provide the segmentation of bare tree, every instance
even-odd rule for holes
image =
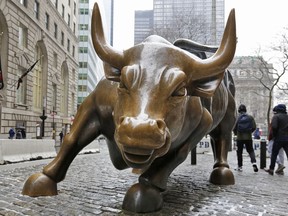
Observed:
[[[270,115],[272,106],[273,98],[273,94],[275,90],[282,91],[282,93],[288,92],[287,83],[282,83],[283,78],[286,73],[287,75],[288,65],[288,39],[286,34],[282,34],[278,44],[273,46],[269,50],[270,54],[273,53],[273,57],[272,57],[266,62],[261,55],[259,55],[260,51],[259,49],[257,57],[260,63],[259,68],[260,73],[256,73],[254,76],[263,86],[268,91],[268,95],[265,96],[268,98],[268,106],[266,118],[268,126],[270,123]],[[271,65],[267,62],[273,62],[273,66],[271,69]]]
[[[188,11],[179,11],[176,9],[174,9],[170,12],[173,14],[173,18],[161,21],[161,22],[154,22],[153,33],[159,35],[163,37],[172,43],[177,39],[182,38],[190,39],[199,43],[208,44],[210,41],[208,37],[209,33],[207,32],[208,26],[204,16],[195,14],[193,8]]]

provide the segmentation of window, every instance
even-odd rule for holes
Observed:
[[[61,84],[60,101],[60,111],[65,115],[69,114],[68,113],[68,68],[66,63],[63,63],[62,67],[61,68]]]
[[[18,39],[19,47],[23,47],[27,48],[28,44],[28,27],[27,29],[24,25],[20,24],[19,29],[19,37]]]
[[[61,45],[65,46],[64,45],[64,33],[65,32],[61,31]]]
[[[62,3],[62,17],[64,20],[65,12],[65,7]]]
[[[88,63],[86,62],[79,62],[79,68],[87,68],[88,67]]]
[[[69,0],[68,1],[68,5],[70,6],[71,5],[71,1]]]
[[[79,14],[84,15],[88,15],[89,13],[89,9],[85,8],[80,8],[79,10]]]
[[[23,6],[27,7],[27,0],[20,0],[20,4],[25,5]]]
[[[79,30],[88,30],[88,24],[79,24]]]
[[[41,49],[39,45],[37,44],[35,49],[36,55],[36,59],[40,59],[38,63],[35,66],[33,70],[33,104],[34,108],[38,109],[42,109],[43,107],[42,100],[43,102],[42,83],[43,76],[42,67],[42,59],[44,58],[40,58],[43,54]]]
[[[88,53],[88,48],[86,47],[79,47],[79,53]]]
[[[22,78],[22,82],[20,86],[16,91],[16,103],[19,104],[26,104],[26,97],[27,93],[26,95],[27,89],[27,78],[23,79]],[[22,68],[18,70],[18,77],[21,77],[26,71],[26,69]]]
[[[75,77],[76,71],[73,67],[72,72],[72,80],[75,81]]]
[[[82,42],[87,42],[88,40],[88,36],[86,35],[80,35],[79,37],[79,41]]]
[[[56,110],[57,104],[57,86],[54,82],[52,85],[53,90],[52,95],[52,100],[53,110]]]
[[[58,57],[57,53],[54,52],[53,55],[53,64],[54,68],[57,68],[58,64]]]
[[[73,33],[75,34],[76,29],[76,25],[74,21],[73,23]]]
[[[70,14],[68,14],[68,18],[67,23],[70,28],[70,21],[71,17],[70,19]]]
[[[89,3],[89,0],[81,0],[78,2],[83,3]]]
[[[67,39],[67,51],[70,52],[70,39]]]
[[[58,30],[58,26],[55,22],[54,24],[54,36],[57,40]]]
[[[35,0],[34,5],[34,11],[36,19],[39,19],[39,2],[36,0]]]
[[[87,90],[87,86],[85,85],[78,85],[78,92],[86,92]]]
[[[76,2],[74,2],[74,15],[76,15]]]
[[[55,0],[55,6],[57,10],[58,8],[58,0]]]
[[[78,77],[79,80],[87,80],[87,74],[79,74]]]
[[[48,13],[45,13],[45,25],[47,30],[49,30],[50,21],[50,17]]]
[[[75,46],[73,44],[72,51],[72,56],[75,57]]]

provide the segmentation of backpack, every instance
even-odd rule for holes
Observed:
[[[253,122],[251,117],[245,113],[239,116],[238,121],[237,131],[241,133],[251,133],[252,131],[253,126]]]

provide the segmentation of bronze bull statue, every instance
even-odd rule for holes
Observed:
[[[231,10],[220,46],[214,55],[204,60],[172,44],[158,36],[151,36],[141,43],[124,51],[119,51],[110,46],[105,39],[103,29],[100,12],[97,4],[94,4],[92,20],[92,31],[93,43],[95,50],[104,63],[106,79],[101,80],[94,91],[87,97],[78,110],[70,133],[66,135],[60,150],[54,160],[45,167],[41,173],[33,174],[25,183],[22,193],[29,196],[49,196],[57,194],[57,183],[63,180],[72,161],[81,150],[101,134],[105,136],[113,165],[120,170],[131,167],[140,171],[139,181],[128,190],[123,201],[123,209],[134,212],[153,212],[162,208],[163,202],[162,192],[166,190],[168,178],[174,169],[185,160],[188,154],[207,133],[211,135],[215,163],[209,181],[214,184],[229,185],[234,184],[234,176],[227,162],[228,149],[231,143],[231,133],[235,120],[235,103],[233,95],[229,89],[229,82],[224,82],[224,76],[231,82],[231,77],[225,75],[226,69],[234,57],[236,46],[236,35],[235,12]]]

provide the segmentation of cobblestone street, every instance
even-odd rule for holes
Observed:
[[[65,216],[78,215],[141,215],[122,211],[121,207],[124,196],[129,187],[137,182],[138,176],[132,173],[130,169],[119,171],[114,168],[109,157],[106,145],[101,143],[100,148],[100,153],[78,155],[70,167],[64,181],[58,184],[59,195],[50,197],[41,197],[33,198],[21,195],[22,188],[25,181],[30,175],[41,170],[52,159],[27,162],[0,166],[0,215],[10,216],[17,215],[61,215]],[[288,195],[287,187],[288,183],[288,175],[280,176],[276,175],[271,176],[262,170],[255,174],[245,152],[244,163],[243,172],[234,171],[236,184],[231,186],[217,186],[209,183],[208,179],[213,167],[213,154],[204,154],[197,154],[197,165],[190,165],[190,156],[171,175],[168,182],[168,189],[164,197],[164,205],[161,211],[149,215],[163,216],[170,215],[228,215],[232,216],[259,215],[287,215]],[[229,154],[229,162],[232,169],[236,168],[236,152],[232,150]],[[259,166],[259,156],[257,162]],[[269,164],[269,158],[266,163]]]

